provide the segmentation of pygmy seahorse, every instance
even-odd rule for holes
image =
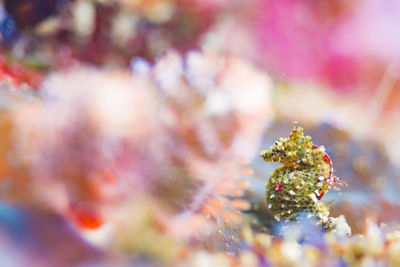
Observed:
[[[260,154],[265,161],[278,162],[284,164],[274,171],[266,184],[266,202],[274,217],[277,221],[282,220],[293,220],[299,212],[305,212],[317,218],[318,223],[322,225],[324,229],[331,230],[334,226],[333,218],[329,218],[329,209],[321,200],[331,187],[335,188],[334,183],[345,184],[345,182],[339,180],[332,172],[332,162],[325,150],[324,146],[319,146],[314,145],[310,136],[304,136],[303,128],[294,125],[289,138],[279,138],[270,149],[262,151]]]

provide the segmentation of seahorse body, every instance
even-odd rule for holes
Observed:
[[[290,134],[290,138],[279,138],[270,149],[262,151],[260,154],[265,161],[278,162],[284,164],[274,171],[266,184],[266,202],[268,207],[272,212],[276,220],[289,220],[294,219],[299,212],[307,212],[315,216],[322,225],[327,229],[332,228],[332,218],[329,218],[329,210],[325,204],[321,201],[322,197],[326,194],[330,187],[334,187],[334,183],[344,183],[332,174],[332,166],[331,159],[325,151],[325,147],[313,145],[312,140],[310,136],[304,136],[304,129],[295,125]]]

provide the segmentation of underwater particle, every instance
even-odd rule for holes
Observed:
[[[265,200],[268,206],[275,218],[287,220],[294,220],[297,214],[305,212],[315,217],[318,223],[326,230],[331,230],[335,228],[334,219],[329,217],[329,209],[321,200],[331,187],[337,189],[334,184],[346,184],[332,174],[332,162],[324,147],[313,145],[311,136],[304,136],[304,130],[295,124],[290,134],[290,138],[280,138],[267,150],[262,151],[260,155],[265,161],[272,162],[278,162],[284,164],[274,171],[266,185],[266,195]]]

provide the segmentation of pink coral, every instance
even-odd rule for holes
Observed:
[[[396,1],[380,1],[374,0],[349,2],[340,0],[326,1],[285,1],[266,0],[259,3],[251,15],[250,27],[255,30],[253,32],[257,49],[254,59],[269,69],[279,79],[289,79],[321,82],[343,92],[348,92],[360,87],[371,89],[376,87],[387,67],[399,61],[399,54],[395,48],[400,42],[397,30],[399,23],[396,15],[400,9]]]

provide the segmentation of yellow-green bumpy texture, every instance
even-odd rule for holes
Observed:
[[[321,200],[330,187],[334,187],[333,183],[344,183],[332,174],[332,166],[331,161],[323,146],[314,146],[310,136],[304,136],[304,129],[295,125],[288,138],[279,138],[270,149],[262,151],[260,154],[266,162],[278,162],[284,164],[274,171],[266,184],[266,196],[265,200],[268,207],[277,221],[282,220],[292,220],[300,212],[305,212],[317,218],[318,223],[322,225],[326,230],[332,230],[334,227],[334,219],[329,217],[329,209]]]

